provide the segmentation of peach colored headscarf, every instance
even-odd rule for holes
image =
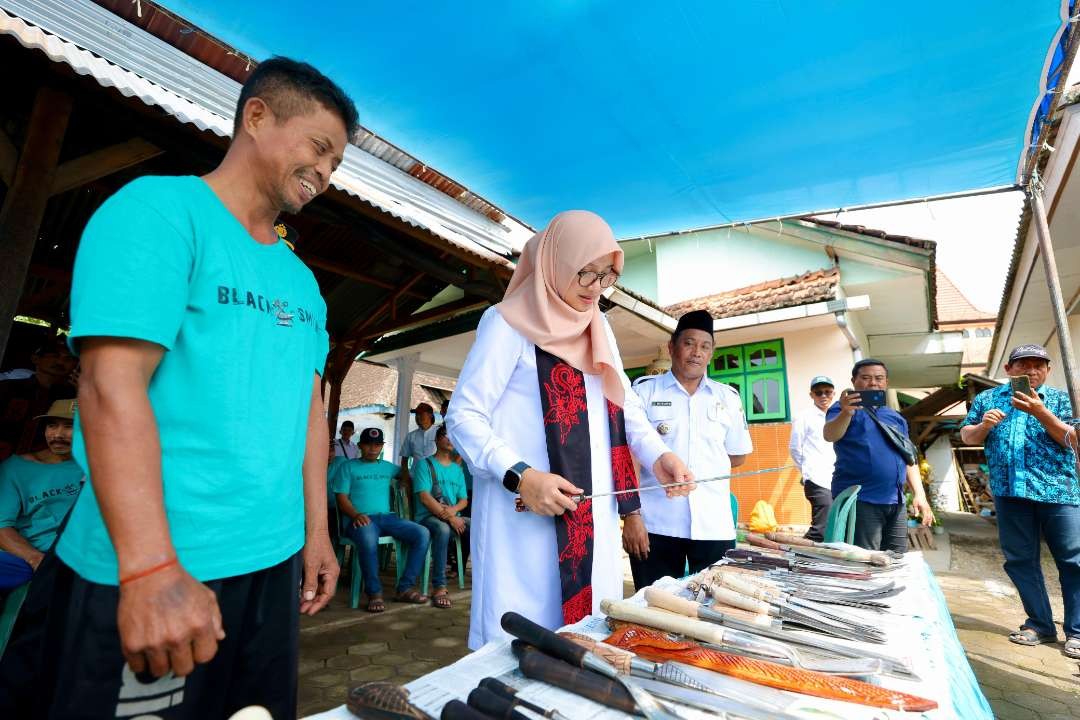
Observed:
[[[577,273],[588,263],[615,252],[614,271],[622,273],[623,253],[607,223],[597,215],[588,211],[572,210],[557,214],[545,229],[532,237],[526,244],[503,299],[496,307],[506,322],[536,345],[560,358],[584,373],[601,376],[604,396],[620,407],[624,404],[624,386],[614,363],[614,354],[609,344],[601,312],[597,306],[583,312],[573,308],[562,299],[561,293],[577,281]]]

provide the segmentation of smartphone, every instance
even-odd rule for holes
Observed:
[[[1009,380],[1011,389],[1013,395],[1023,394],[1026,395],[1030,395],[1031,390],[1030,381],[1027,375],[1021,376],[1011,376]]]
[[[875,408],[879,408],[885,406],[886,400],[886,394],[884,390],[856,390],[855,392],[861,396],[861,407],[866,408],[870,407]]]

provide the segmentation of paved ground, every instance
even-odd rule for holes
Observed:
[[[975,516],[956,514],[946,517],[947,536],[938,536],[939,549],[926,555],[940,582],[970,663],[998,718],[1009,720],[1080,718],[1080,667],[1061,653],[1061,644],[1026,648],[1010,644],[1005,637],[1025,619],[1019,601],[1003,569],[993,524]],[[330,609],[316,617],[301,620],[300,716],[342,705],[350,687],[364,680],[388,679],[402,684],[466,655],[466,639],[470,590],[452,590],[454,606],[451,610],[388,603],[387,612],[377,615],[347,608],[347,585],[343,584]],[[1044,568],[1056,616],[1060,621],[1062,609],[1056,570],[1046,553]]]

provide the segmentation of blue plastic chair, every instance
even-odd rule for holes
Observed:
[[[854,485],[847,488],[835,497],[829,512],[824,537],[824,542],[845,542],[853,545],[857,504],[857,498],[861,489],[861,485]]]

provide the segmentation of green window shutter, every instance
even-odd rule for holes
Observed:
[[[631,382],[636,379],[646,374],[647,366],[640,366],[642,367],[629,368],[625,368],[624,371],[626,375]]]
[[[748,422],[770,422],[785,421],[789,419],[788,393],[783,339],[776,339],[739,346],[730,346],[716,349],[708,372],[711,378],[731,386],[739,392]]]

